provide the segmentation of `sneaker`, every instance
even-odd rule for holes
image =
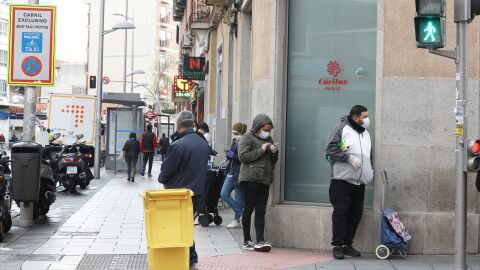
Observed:
[[[153,177],[153,175],[152,174],[148,174],[148,177]]]
[[[255,245],[256,244],[251,241],[246,241],[248,242],[244,242],[242,249],[244,250],[248,250],[253,251],[255,246]]]
[[[133,178],[131,178],[131,182],[134,182],[136,180]]]
[[[333,249],[333,258],[338,259],[344,259],[345,255],[343,250],[341,246],[335,246]]]
[[[198,270],[199,269],[197,265],[197,263],[192,263],[191,265],[190,263],[189,270]]]
[[[270,243],[269,242],[261,241],[254,246],[254,250],[256,251],[263,252],[268,252],[270,251],[272,247]]]
[[[361,253],[356,250],[350,245],[345,245],[347,246],[343,246],[343,251],[344,255],[354,257],[360,257],[361,255]]]
[[[241,223],[237,220],[234,220],[225,227],[230,228],[240,228],[242,227]]]

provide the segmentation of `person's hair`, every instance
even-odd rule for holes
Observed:
[[[363,112],[367,112],[369,110],[364,106],[360,105],[356,105],[354,106],[353,106],[350,112],[350,116],[358,116],[362,114]]]
[[[151,124],[148,124],[146,128],[147,128],[147,131],[152,131],[152,127],[153,128]]]
[[[49,133],[52,131],[49,129],[45,130]]]
[[[185,111],[187,110],[180,112],[177,116],[176,122],[178,126],[186,129],[190,129],[194,127],[194,118],[193,114],[189,111]]]
[[[178,126],[186,129],[190,129],[194,128],[195,125],[193,121],[185,121],[178,123]]]
[[[162,137],[166,137],[166,134],[164,133],[162,133]]]
[[[204,122],[199,125],[198,129],[202,129],[202,130],[206,132],[204,133],[209,133],[209,128],[208,124],[207,124]]]
[[[136,139],[136,133],[132,132],[129,134],[129,139]]]

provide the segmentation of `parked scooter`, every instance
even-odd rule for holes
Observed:
[[[56,189],[55,184],[54,173],[50,165],[49,161],[42,159],[41,163],[40,172],[40,183],[39,200],[33,203],[33,219],[35,220],[39,217],[44,216],[48,213],[50,209],[50,205],[54,203],[56,199],[56,193],[55,195]]]
[[[59,154],[58,167],[58,177],[62,186],[64,187],[66,191],[72,193],[76,193],[76,186],[79,185],[81,189],[85,189],[89,185],[91,180],[93,179],[93,175],[89,167],[86,165],[81,153],[78,149],[79,145],[75,144],[73,145],[69,145],[64,147],[63,151]]]
[[[0,151],[0,242],[3,241],[3,235],[11,229],[12,225],[12,218],[10,213],[12,201],[9,190],[10,190],[9,186],[11,182],[11,170],[9,165],[12,161],[9,158],[4,151]]]

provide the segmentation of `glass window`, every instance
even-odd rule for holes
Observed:
[[[7,20],[1,19],[0,20],[0,35],[5,36],[7,36],[8,32],[8,24]]]
[[[340,0],[304,0],[302,1],[289,1],[288,74],[286,136],[286,156],[284,197],[285,201],[324,203],[329,203],[330,166],[326,158],[325,146],[328,134],[339,121],[341,117],[348,114],[352,106],[358,104],[366,106],[369,110],[372,125],[369,129],[373,138],[375,114],[376,34],[376,1]],[[368,186],[365,204],[372,205],[372,187]]]
[[[8,56],[8,52],[5,50],[0,50],[0,66],[6,67],[7,66]]]
[[[7,84],[5,80],[0,80],[0,96],[6,97],[7,95]]]

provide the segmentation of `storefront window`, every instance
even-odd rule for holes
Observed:
[[[376,41],[376,0],[298,0],[289,2],[287,118],[285,179],[284,192],[284,201],[322,203],[329,203],[330,166],[325,153],[326,139],[331,129],[339,122],[341,117],[348,114],[352,106],[358,104],[366,106],[369,110],[371,122],[370,133],[374,138],[375,108]],[[367,187],[366,206],[372,205],[372,185]]]

